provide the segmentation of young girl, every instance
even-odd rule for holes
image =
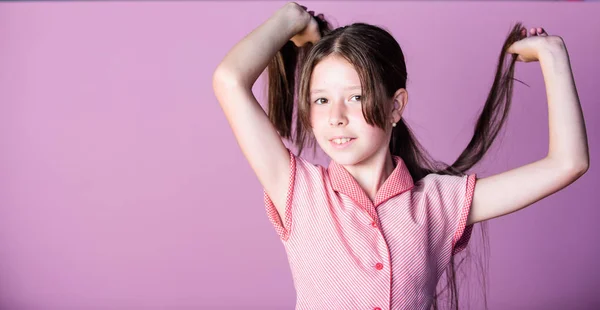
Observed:
[[[565,46],[560,36],[550,36],[541,28],[525,29],[518,23],[506,40],[501,53],[495,81],[468,146],[452,166],[433,162],[420,147],[402,117],[408,101],[406,64],[399,45],[389,33],[376,26],[360,23],[332,30],[323,18],[293,2],[285,5],[231,49],[214,73],[213,88],[241,149],[264,188],[267,213],[287,252],[297,295],[296,309],[427,309],[437,306],[436,286],[444,270],[453,263],[453,256],[466,246],[474,224],[519,210],[567,186],[585,173],[589,165],[586,132]],[[548,156],[533,163],[493,176],[477,179],[475,174],[465,175],[466,171],[482,158],[501,128],[510,106],[515,61],[540,61],[548,95],[550,138]],[[312,164],[288,150],[281,138],[290,138],[294,106],[297,110],[295,141],[301,152],[304,145],[315,141],[332,160],[327,168]],[[253,84],[269,64],[269,116],[264,112],[251,91]],[[513,57],[507,69],[503,68],[506,55]]]

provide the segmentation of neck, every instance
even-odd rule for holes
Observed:
[[[374,154],[369,158],[355,165],[347,166],[343,167],[350,173],[373,202],[378,191],[393,171],[395,166],[389,149],[385,149],[383,152],[379,152]]]

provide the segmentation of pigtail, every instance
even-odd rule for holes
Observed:
[[[492,144],[504,124],[506,120],[510,109],[513,92],[514,70],[518,55],[507,53],[507,49],[514,43],[521,39],[521,31],[523,27],[521,23],[517,23],[510,32],[503,45],[499,58],[494,81],[489,93],[483,109],[476,123],[473,136],[465,149],[451,166],[442,172],[449,174],[463,173],[472,167],[481,160]],[[512,59],[507,61],[507,57]]]
[[[298,95],[298,85],[299,73],[305,62],[306,57],[312,48],[314,44],[308,43],[301,47],[297,47],[292,41],[288,41],[276,54],[267,67],[268,77],[268,116],[271,122],[282,138],[290,139],[299,143],[301,150],[303,145],[302,132],[303,134],[302,125],[298,120],[296,123],[296,138],[292,139],[292,122]],[[323,18],[315,18],[319,27],[319,31],[322,38],[331,32],[331,25]]]
[[[295,94],[295,81],[296,69],[298,62],[298,48],[289,40],[276,55],[269,64],[267,68],[268,72],[268,115],[270,120],[282,138],[290,138],[291,134],[292,118]]]
[[[482,111],[475,126],[474,134],[468,145],[452,165],[448,165],[434,160],[415,138],[406,122],[402,119],[398,122],[397,126],[393,128],[390,143],[390,150],[393,155],[397,155],[402,158],[415,182],[430,173],[449,175],[462,175],[482,159],[494,141],[506,120],[510,109],[513,89],[514,71],[517,55],[506,53],[507,49],[515,42],[521,39],[522,24],[518,23],[512,28],[504,43],[499,58],[494,81]],[[511,58],[507,63],[507,56]]]

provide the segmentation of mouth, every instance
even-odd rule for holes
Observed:
[[[337,137],[329,140],[332,147],[339,149],[344,148],[352,144],[356,138],[344,137]]]

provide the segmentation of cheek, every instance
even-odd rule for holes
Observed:
[[[363,136],[373,142],[378,141],[384,138],[385,136],[385,132],[379,128],[370,125],[365,122],[361,127],[361,131]]]
[[[386,137],[386,132],[382,129],[374,125],[369,125],[364,118],[361,111],[358,115],[353,116],[353,120],[358,126],[362,136],[368,139],[369,142],[377,144],[384,140]]]
[[[311,108],[309,114],[310,118],[310,122],[313,128],[317,128],[327,122],[327,109]]]
[[[362,107],[358,105],[350,107],[347,111],[347,116],[350,120],[351,121],[355,123],[360,123],[362,127],[363,125],[368,126],[365,119],[362,111]]]

